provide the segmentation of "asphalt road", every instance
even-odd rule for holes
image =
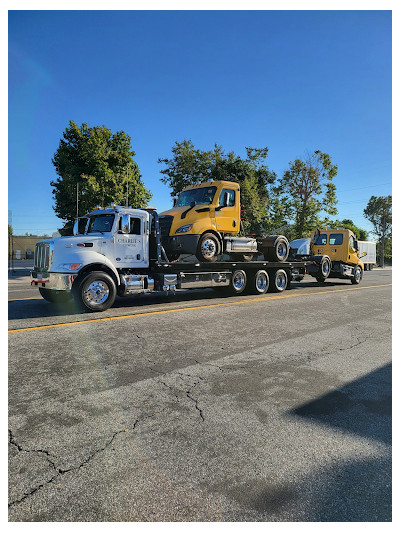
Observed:
[[[9,521],[202,521],[391,521],[391,269],[366,272],[360,286],[337,280],[320,285],[312,281],[299,283],[284,294],[219,298],[210,290],[190,291],[174,296],[150,295],[120,299],[106,313],[80,314],[73,307],[61,308],[42,300],[25,275],[9,280]]]

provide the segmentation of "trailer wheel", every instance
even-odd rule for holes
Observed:
[[[284,262],[287,260],[289,254],[290,248],[288,240],[283,236],[278,236],[271,247],[266,248],[264,251],[264,258],[271,261]]]
[[[269,285],[269,278],[268,273],[264,270],[259,270],[251,277],[248,288],[249,292],[253,294],[263,294],[267,292]]]
[[[66,291],[61,291],[46,289],[48,288],[39,287],[39,292],[43,298],[47,301],[51,303],[66,303],[72,299],[71,293]]]
[[[273,281],[271,287],[271,291],[274,292],[282,292],[287,288],[288,284],[288,277],[286,271],[282,269],[277,269],[279,270],[276,270],[273,276]]]
[[[242,293],[245,291],[247,282],[247,278],[246,274],[244,270],[235,270],[232,275],[231,284],[229,288],[230,288],[230,292],[237,295]]]
[[[92,312],[97,311],[104,311],[113,305],[116,297],[116,287],[112,278],[104,272],[98,271],[94,271],[85,276],[73,289],[74,298],[78,305],[84,310]]]
[[[354,284],[359,284],[362,278],[362,276],[363,272],[360,266],[356,266],[358,267],[355,267],[354,275],[351,278],[351,283]]]
[[[198,245],[196,256],[200,262],[215,262],[218,256],[221,252],[221,248],[219,240],[217,236],[211,233],[205,233],[200,239]]]

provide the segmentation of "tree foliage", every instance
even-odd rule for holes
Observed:
[[[390,238],[392,234],[392,195],[387,196],[379,196],[381,197],[372,196],[369,200],[367,205],[363,212],[365,217],[372,223],[374,229],[374,233],[379,239],[383,238]]]
[[[247,232],[257,232],[263,229],[266,230],[274,224],[273,215],[270,209],[272,204],[271,193],[271,187],[276,179],[276,174],[270,171],[266,163],[268,148],[256,148],[246,147],[246,158],[241,158],[232,151],[225,154],[221,146],[215,144],[213,150],[202,150],[195,148],[191,140],[176,142],[172,149],[172,158],[159,158],[158,162],[166,166],[161,171],[162,176],[161,181],[170,187],[172,197],[176,196],[187,186],[211,180],[225,180],[239,182],[241,189],[241,196],[243,229]]]
[[[387,256],[386,250],[390,245],[390,261],[391,259],[392,220],[392,195],[386,196],[371,196],[363,212],[365,217],[372,223],[374,229],[374,233],[379,240],[379,245],[378,247],[381,258],[381,265],[383,266],[385,257]]]
[[[334,224],[331,225],[334,227],[343,227],[352,231],[356,235],[357,239],[363,241],[367,241],[368,239],[368,232],[364,229],[360,228],[350,219],[345,219],[341,220],[336,220]]]
[[[337,166],[333,164],[329,155],[318,150],[304,160],[297,159],[289,163],[289,167],[284,173],[276,190],[285,213],[294,223],[294,233],[296,238],[308,236],[317,225],[326,225],[329,220],[328,215],[337,215],[336,202],[336,187],[333,180],[337,173]],[[325,218],[320,218],[321,211],[326,213]]]
[[[113,202],[119,204],[126,203],[135,207],[145,207],[152,195],[143,184],[138,166],[133,159],[135,153],[131,148],[131,139],[125,132],[119,131],[113,134],[109,129],[104,126],[89,127],[87,123],[83,123],[80,127],[74,122],[70,121],[52,161],[58,176],[56,180],[51,182],[55,203],[53,208],[58,217],[67,222],[61,232],[70,234],[77,211],[77,193],[79,216],[91,210],[97,205],[107,205]]]

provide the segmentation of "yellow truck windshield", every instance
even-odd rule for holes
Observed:
[[[177,201],[176,206],[190,206],[193,202],[196,204],[211,204],[214,198],[217,187],[213,186],[208,187],[204,187],[183,191],[180,195]]]

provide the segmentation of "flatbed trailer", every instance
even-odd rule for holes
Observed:
[[[153,265],[150,272],[156,280],[162,278],[164,290],[211,288],[225,288],[227,293],[238,294],[245,292],[260,294],[270,291],[275,292],[281,292],[290,286],[291,281],[299,276],[304,276],[307,267],[305,262],[298,261],[282,262],[258,261],[250,261],[236,262],[223,261],[214,263],[196,262],[198,263],[175,262],[157,263]]]

